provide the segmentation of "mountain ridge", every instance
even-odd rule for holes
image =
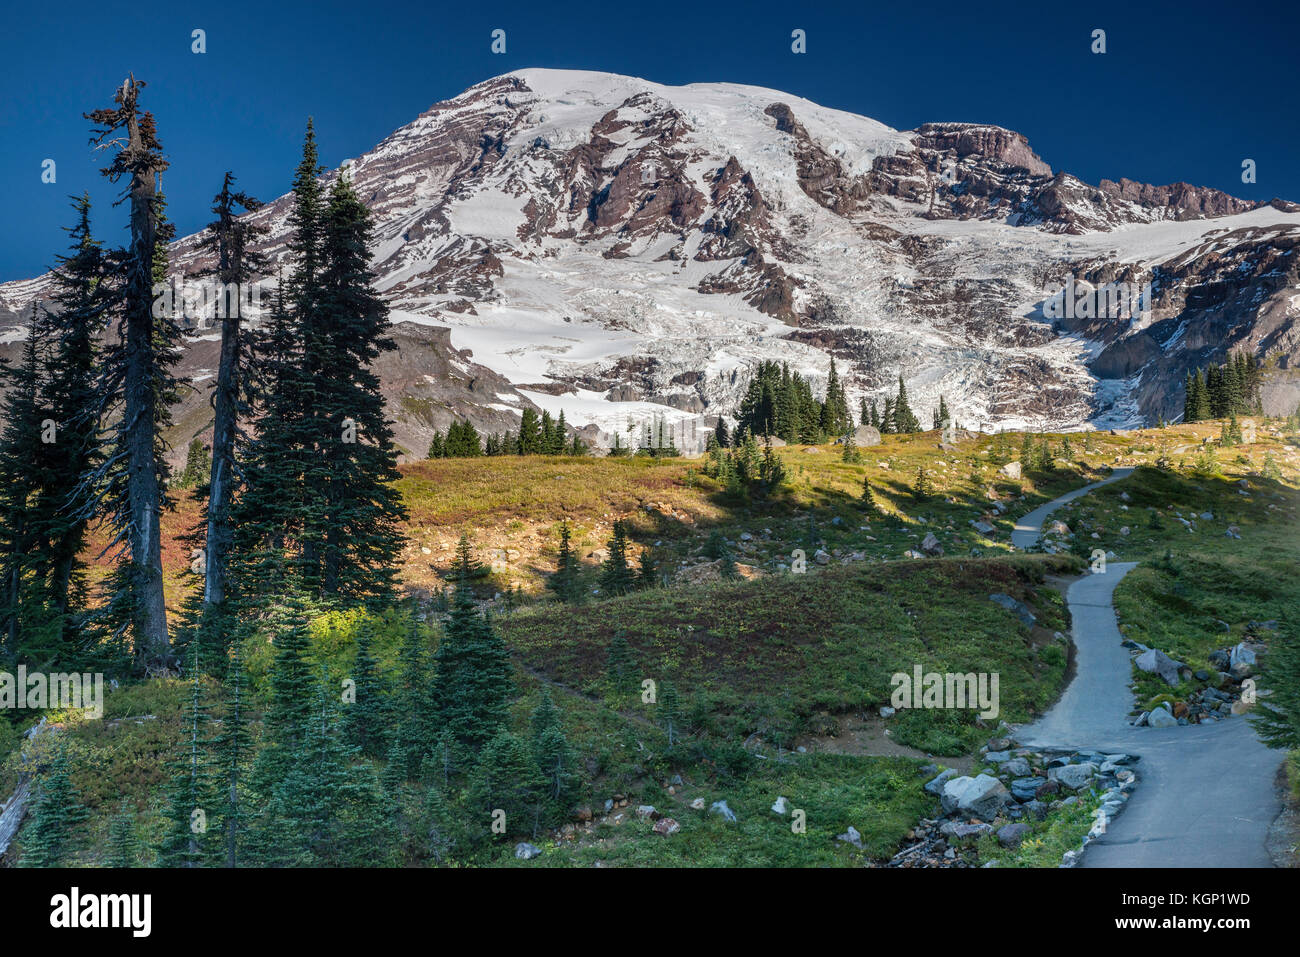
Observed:
[[[883,396],[901,372],[923,417],[943,393],[959,422],[984,428],[1122,426],[1177,416],[1182,373],[1239,347],[1274,355],[1286,366],[1298,359],[1300,207],[1284,201],[1248,202],[1208,188],[1103,180],[1095,187],[1047,164],[1020,133],[985,123],[925,123],[907,132],[766,88],[723,83],[671,87],[616,74],[528,69],[501,74],[437,104],[345,166],[374,216],[376,284],[391,308],[400,354],[382,374],[400,445],[418,457],[433,429],[466,416],[482,429],[502,431],[528,404],[562,410],[596,442],[659,413],[699,434],[719,415],[732,415],[754,364],[779,358],[820,382],[833,355],[852,400]],[[1152,310],[1146,318],[1052,321],[1042,311],[1048,285],[1069,276],[1082,285],[1151,282]],[[195,329],[181,370],[199,387],[181,421],[200,432],[214,334]],[[45,278],[0,284],[0,338],[15,343]],[[274,263],[285,254],[287,196],[254,215],[271,228],[264,250]],[[172,244],[172,272],[189,276],[205,265],[193,235]]]

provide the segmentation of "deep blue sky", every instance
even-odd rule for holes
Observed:
[[[171,215],[183,235],[203,226],[224,169],[234,169],[242,187],[268,201],[288,189],[306,117],[314,114],[324,162],[331,166],[365,151],[429,106],[491,76],[527,66],[606,70],[668,83],[727,81],[769,86],[906,129],[932,119],[990,122],[1020,131],[1045,161],[1091,182],[1120,176],[1160,184],[1183,180],[1254,199],[1300,198],[1300,120],[1295,45],[1300,35],[1300,3],[1290,2],[1080,3],[862,2],[806,7],[788,1],[724,4],[665,2],[573,3],[299,2],[146,4],[147,13],[120,13],[121,3],[12,4],[0,40],[0,210],[0,281],[38,274],[64,246],[68,195],[91,189],[100,236],[121,243],[123,219],[89,145],[85,110],[107,105],[128,70],[150,83],[142,102],[157,115],[161,140],[173,166],[163,181]],[[808,31],[808,53],[790,53],[790,32],[797,27]],[[507,54],[490,54],[490,32],[507,29]],[[192,54],[190,35],[195,27],[207,30],[207,53]],[[1090,53],[1092,29],[1107,30],[1107,54]],[[1242,159],[1257,160],[1258,183],[1240,180]],[[41,162],[56,159],[57,184],[41,183]]]

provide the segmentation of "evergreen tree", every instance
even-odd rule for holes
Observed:
[[[878,514],[879,508],[870,485],[870,481],[868,477],[863,477],[862,488],[860,501],[864,509],[869,513]]]
[[[497,813],[504,811],[506,834],[535,833],[540,823],[544,787],[534,757],[519,738],[502,728],[485,745],[470,788],[470,801],[476,815],[486,828]]]
[[[634,589],[635,577],[627,559],[628,544],[626,526],[622,520],[614,520],[612,531],[612,536],[608,543],[609,554],[604,563],[599,581],[599,586],[603,595],[622,595]]]
[[[1300,648],[1293,622],[1288,622],[1275,641],[1270,642],[1269,652],[1264,661],[1261,681],[1270,693],[1259,698],[1249,720],[1261,739],[1270,747],[1294,750],[1300,747]]]
[[[231,868],[238,867],[246,815],[243,799],[243,791],[245,772],[252,759],[254,748],[249,729],[248,679],[244,669],[240,641],[232,644],[231,662],[225,676],[224,689],[226,701],[221,730],[214,742],[215,770],[221,794],[221,812],[224,828],[224,865]]]
[[[135,815],[127,799],[123,799],[117,812],[110,821],[109,836],[109,853],[105,863],[107,867],[117,869],[133,868],[138,865],[139,846],[135,836]]]
[[[714,434],[718,446],[724,448],[729,447],[731,441],[729,431],[725,419],[719,416]]]
[[[371,649],[373,638],[373,628],[368,618],[359,626],[352,677],[355,698],[344,711],[344,731],[346,741],[363,755],[377,758],[389,750],[389,715],[381,677]],[[415,656],[417,662],[424,658],[422,645],[415,636],[416,629],[412,627],[403,655],[404,666],[408,654]],[[426,664],[426,677],[421,681],[414,675],[404,675],[404,682],[424,691],[428,685]]]
[[[522,413],[519,435],[517,439],[517,452],[521,455],[541,454],[542,449],[542,439],[540,423],[536,412],[531,408],[525,408]]]
[[[261,202],[247,194],[233,189],[235,178],[229,170],[224,175],[222,189],[213,199],[212,212],[215,216],[199,246],[216,258],[209,274],[221,287],[216,310],[221,321],[221,344],[216,386],[212,398],[214,416],[211,464],[199,474],[197,464],[193,476],[195,485],[207,485],[205,559],[203,597],[204,609],[211,615],[222,609],[230,586],[228,560],[234,534],[231,522],[231,509],[239,483],[235,447],[245,439],[239,423],[250,416],[253,399],[248,374],[252,363],[255,338],[244,322],[243,307],[246,287],[267,268],[266,258],[250,247],[267,233],[267,228],[238,213],[254,213],[262,207]]]
[[[635,690],[638,685],[638,673],[631,649],[622,633],[616,633],[611,641],[608,652],[607,674],[612,689],[618,693],[629,693]]]
[[[401,646],[396,695],[393,704],[392,724],[395,728],[393,744],[401,758],[401,769],[406,778],[414,777],[424,758],[433,751],[439,730],[436,717],[430,713],[429,704],[434,694],[435,681],[428,644],[413,616]],[[368,735],[372,751],[378,751],[382,741],[382,703],[376,701],[370,715],[358,719],[364,724],[375,725]],[[351,737],[352,744],[362,747],[359,726]],[[358,673],[362,669],[359,646]],[[358,682],[358,704],[361,700],[361,688]],[[377,695],[377,684],[373,691]]]
[[[65,746],[59,744],[50,765],[38,784],[30,822],[24,830],[20,866],[49,868],[62,865],[71,851],[71,839],[88,815],[71,783],[69,761]]]
[[[159,663],[168,656],[169,644],[161,560],[161,513],[166,506],[165,485],[168,474],[162,432],[169,423],[168,402],[178,389],[171,370],[178,357],[179,328],[168,314],[155,317],[153,287],[165,278],[165,241],[169,234],[162,224],[162,200],[157,188],[159,174],[167,168],[152,114],[139,110],[138,93],[146,85],[129,76],[115,96],[116,107],[95,110],[85,116],[97,125],[92,142],[117,148],[112,162],[103,172],[111,181],[130,180],[125,193],[130,202],[130,247],[114,254],[119,274],[113,307],[121,316],[118,339],[105,350],[97,391],[99,419],[112,422],[109,452],[85,485],[92,495],[86,510],[99,506],[111,530],[108,550],[125,549],[125,572],[110,581],[126,588],[109,607],[129,608],[139,664]]]
[[[919,466],[917,472],[915,480],[912,487],[913,497],[918,501],[925,501],[933,497],[934,493],[933,486],[927,472],[923,466]]]
[[[560,542],[557,560],[557,569],[548,582],[549,586],[562,601],[576,601],[582,595],[578,579],[578,559],[571,546],[571,531],[566,518],[560,525]]]
[[[906,388],[901,373],[899,379],[899,389],[893,408],[894,431],[900,434],[911,434],[921,431],[919,420],[912,411],[909,404]]]
[[[176,487],[183,489],[192,489],[207,484],[209,480],[209,470],[210,464],[207,447],[200,438],[195,437],[188,446],[186,463],[176,483]]]
[[[208,709],[203,694],[200,663],[196,646],[191,665],[191,685],[190,702],[176,759],[168,765],[172,775],[167,790],[167,830],[158,851],[159,865],[166,867],[199,867],[211,859],[213,849],[208,829],[208,815],[216,812],[213,775],[208,756],[208,749],[212,742],[207,736]]]
[[[669,748],[674,748],[680,741],[683,729],[683,724],[679,698],[675,683],[665,678],[659,683],[656,712],[656,721],[666,734]]]
[[[951,424],[951,418],[949,410],[947,406],[945,397],[941,394],[939,398],[939,404],[934,414],[933,428],[937,430],[942,430]]]
[[[48,377],[43,390],[50,421],[56,425],[55,441],[45,445],[45,480],[36,495],[36,533],[42,540],[38,553],[44,558],[44,600],[53,615],[61,621],[63,653],[70,653],[87,603],[84,550],[88,518],[75,507],[80,484],[101,464],[96,413],[96,372],[99,355],[99,332],[106,325],[113,298],[109,263],[101,245],[92,238],[89,221],[90,202],[85,194],[73,204],[78,219],[69,231],[70,249],[53,271],[55,314],[46,318],[51,340],[46,366]]]
[[[461,574],[453,594],[451,610],[444,624],[443,635],[435,656],[436,667],[431,696],[431,710],[439,727],[461,747],[473,752],[487,743],[506,722],[507,704],[513,690],[508,651],[489,620],[476,609],[470,586],[469,573],[472,564],[468,542],[462,539],[458,552],[457,564]]]

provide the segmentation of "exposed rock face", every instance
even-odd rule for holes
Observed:
[[[610,74],[527,69],[491,79],[436,105],[347,166],[374,219],[376,284],[391,307],[401,353],[382,360],[381,374],[402,447],[421,455],[432,431],[463,415],[488,432],[511,427],[528,404],[549,408],[600,441],[661,414],[687,443],[735,411],[757,361],[784,360],[821,387],[833,356],[852,403],[891,394],[903,372],[923,420],[944,393],[958,424],[983,427],[1122,426],[1178,415],[1183,374],[1240,348],[1279,355],[1284,370],[1300,359],[1294,287],[1299,284],[1300,206],[1279,199],[1266,206],[1187,184],[1151,186],[1122,179],[1093,186],[1048,165],[1019,133],[986,124],[928,123],[904,132],[773,91],[714,83],[675,88]],[[1041,308],[1047,285],[1068,276],[1086,283],[1152,283],[1151,309],[1142,317],[1049,319]],[[13,358],[35,301],[51,291],[48,276],[0,285],[0,351]],[[214,339],[196,329],[181,368],[199,387],[176,420],[202,432]],[[289,198],[282,197],[252,216],[271,229],[262,247],[276,268],[287,250]],[[172,272],[184,277],[210,265],[192,236],[171,247]],[[182,452],[190,434],[171,437]]]

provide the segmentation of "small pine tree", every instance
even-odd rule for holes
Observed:
[[[669,748],[675,748],[681,739],[683,727],[681,708],[677,690],[674,682],[664,678],[659,684],[655,720],[666,734]]]
[[[135,834],[135,814],[127,800],[123,799],[116,814],[111,819],[109,831],[109,853],[106,863],[107,867],[117,869],[133,868],[138,865],[139,846]]]
[[[864,477],[862,483],[862,489],[860,497],[860,501],[863,507],[868,513],[875,514],[879,514],[879,508],[871,488],[869,477]]]
[[[623,595],[632,590],[635,584],[635,578],[627,559],[628,542],[625,524],[620,520],[614,520],[612,532],[612,536],[608,543],[609,554],[604,563],[599,583],[603,595]]]
[[[622,633],[617,633],[612,639],[608,650],[607,661],[607,678],[612,689],[618,693],[628,693],[634,691],[638,685],[638,676],[635,661],[630,647]]]
[[[71,849],[71,837],[76,832],[87,815],[70,780],[70,763],[65,749],[60,745],[47,771],[39,783],[32,811],[32,819],[24,832],[20,866],[48,868],[63,865]]]
[[[934,494],[934,489],[927,473],[923,466],[918,466],[916,477],[912,489],[913,497],[918,501],[925,501],[931,498]]]
[[[548,582],[548,585],[562,601],[577,601],[581,596],[581,589],[578,579],[578,559],[571,546],[571,531],[567,518],[561,522],[559,551],[557,559],[557,569]]]

